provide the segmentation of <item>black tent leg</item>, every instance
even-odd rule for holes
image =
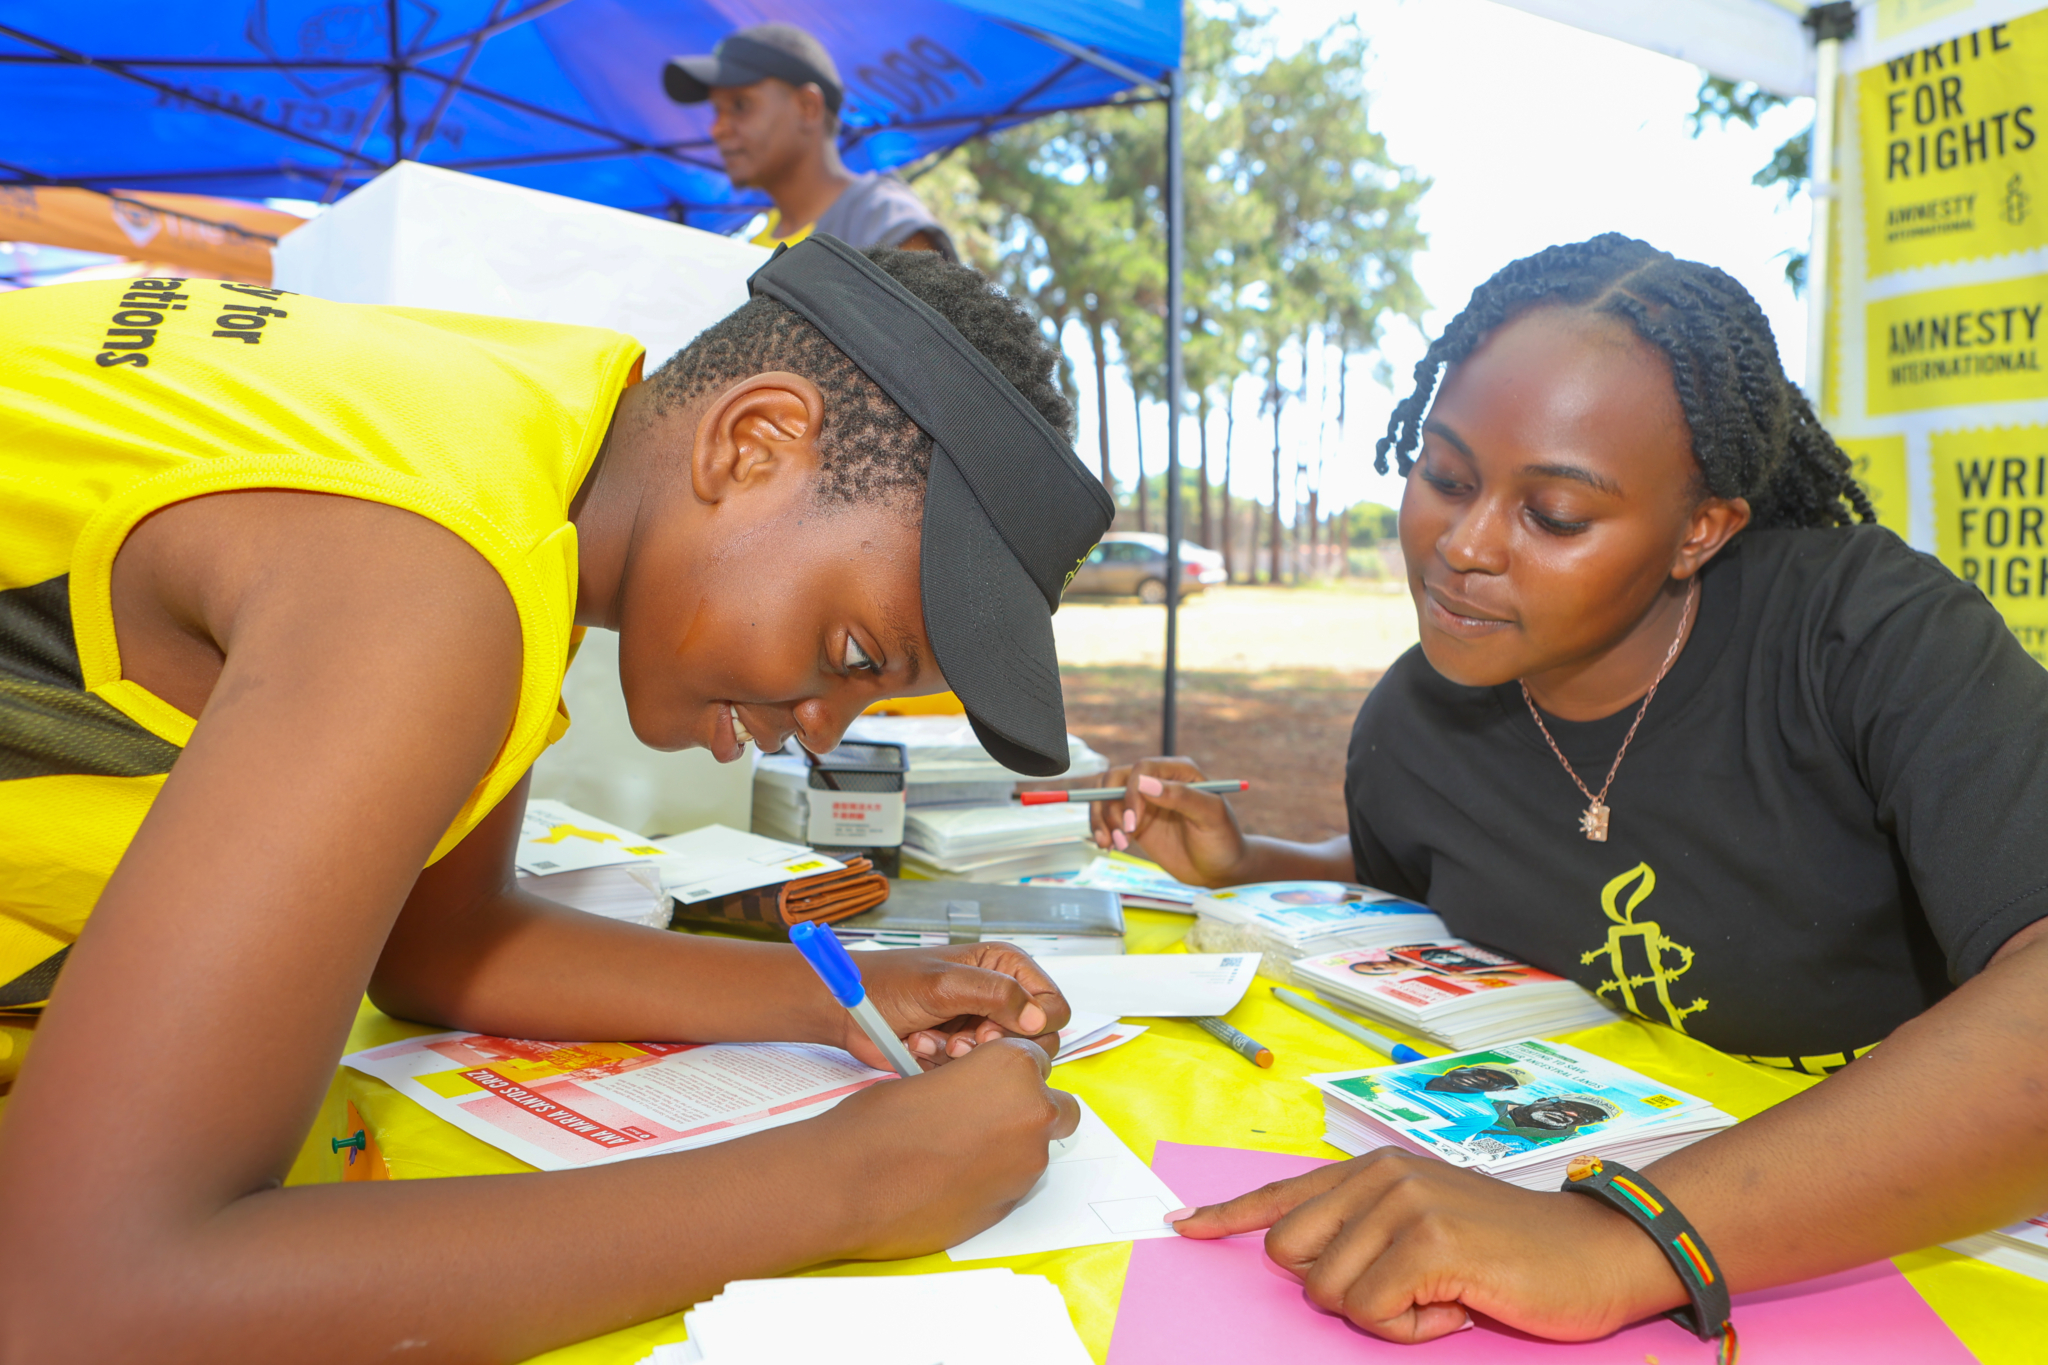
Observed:
[[[1181,544],[1183,519],[1180,452],[1183,376],[1182,346],[1184,201],[1180,71],[1166,73],[1167,88],[1165,197],[1166,201],[1167,300],[1164,336],[1166,364],[1165,400],[1169,418],[1166,498],[1168,591],[1166,599],[1161,754],[1172,755],[1178,750],[1177,680],[1178,608],[1182,592]]]

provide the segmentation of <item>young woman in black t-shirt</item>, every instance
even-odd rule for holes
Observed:
[[[1129,771],[1130,797],[1094,809],[1097,842],[1138,849],[1184,880],[1213,886],[1292,878],[1359,880],[1427,900],[1454,931],[1578,980],[1610,1002],[1750,1060],[1829,1076],[1807,1093],[1650,1167],[1654,1180],[1705,1237],[1735,1292],[1799,1280],[2013,1222],[2048,1205],[2048,679],[1976,591],[1878,526],[1846,459],[1783,372],[1767,321],[1743,288],[1721,272],[1610,234],[1514,262],[1483,286],[1426,355],[1378,450],[1408,477],[1399,526],[1422,640],[1389,671],[1360,712],[1347,774],[1351,835],[1314,846],[1243,834],[1225,800],[1184,787],[1201,774],[1185,759],[1149,759]],[[1680,1279],[1646,1235],[1598,1202],[1522,1190],[1436,1162],[1385,1150],[1194,1212],[1182,1234],[1209,1238],[1269,1226],[1268,1251],[1304,1278],[1311,1299],[1383,1337],[1412,1342],[1455,1330],[1473,1310],[1543,1336],[1581,1340],[1687,1301]],[[1899,1123],[1934,1097],[1968,1122]]]

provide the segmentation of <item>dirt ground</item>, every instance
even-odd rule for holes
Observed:
[[[1388,665],[1415,641],[1414,611],[1399,587],[1357,584],[1301,589],[1233,586],[1189,600],[1180,617],[1179,749],[1217,778],[1248,778],[1253,789],[1234,799],[1247,830],[1293,839],[1318,840],[1344,833],[1343,768],[1351,725],[1363,698]],[[1069,600],[1055,616],[1070,729],[1117,763],[1158,753],[1164,609],[1123,601]]]
[[[1202,671],[1182,674],[1178,693],[1180,749],[1213,777],[1250,779],[1252,790],[1232,798],[1247,831],[1298,840],[1322,840],[1346,831],[1342,792],[1344,762],[1351,725],[1361,702],[1381,673],[1277,668],[1261,672]],[[1132,664],[1063,669],[1068,728],[1117,763],[1157,753],[1160,738],[1160,675],[1156,669]]]
[[[1383,669],[1416,641],[1415,611],[1402,584],[1355,583],[1299,588],[1234,585],[1190,596],[1179,613],[1179,657],[1183,669],[1256,672],[1269,669],[1323,669],[1351,673]],[[1139,605],[1134,599],[1068,598],[1052,619],[1062,665],[1162,664],[1164,643],[1164,607]]]

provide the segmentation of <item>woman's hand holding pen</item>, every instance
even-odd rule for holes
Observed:
[[[916,1056],[929,1067],[965,1056],[979,1045],[1007,1037],[1031,1038],[1049,1057],[1058,1051],[1057,1031],[1067,1023],[1071,1012],[1062,994],[1028,954],[1008,943],[990,942],[931,949],[856,953],[870,997]],[[870,1066],[888,1070],[888,1064],[844,1010],[835,1010],[835,1024],[844,1034],[832,1040]]]
[[[1220,795],[1189,790],[1185,783],[1203,780],[1204,774],[1190,759],[1177,757],[1145,759],[1131,766],[1112,769],[1102,785],[1127,787],[1125,798],[1091,804],[1091,831],[1098,847],[1123,851],[1135,848],[1177,879],[1193,885],[1222,886],[1242,881],[1249,847],[1229,801]]]
[[[1473,1310],[1519,1330],[1559,1341],[1589,1340],[1686,1301],[1685,1291],[1653,1242],[1627,1218],[1583,1196],[1529,1191],[1431,1159],[1383,1149],[1196,1210],[1175,1225],[1181,1236],[1207,1240],[1269,1227],[1264,1246],[1271,1261],[1302,1280],[1309,1301],[1382,1338],[1403,1343],[1426,1341],[1463,1328]]]

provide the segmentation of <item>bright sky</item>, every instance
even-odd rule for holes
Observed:
[[[1395,159],[1434,179],[1419,212],[1431,244],[1415,268],[1432,309],[1425,319],[1429,336],[1440,332],[1475,287],[1503,264],[1544,247],[1615,229],[1726,270],[1756,294],[1776,332],[1783,359],[1795,379],[1803,375],[1805,311],[1784,280],[1782,253],[1807,242],[1808,204],[1749,183],[1777,146],[1810,120],[1810,101],[1776,111],[1755,131],[1736,125],[1690,137],[1684,116],[1696,105],[1698,68],[1483,0],[1283,0],[1273,28],[1286,48],[1314,37],[1355,14],[1371,42],[1372,119]],[[1364,500],[1396,505],[1401,484],[1371,471],[1371,447],[1397,397],[1369,379],[1370,364],[1354,363],[1346,434],[1336,435],[1333,396],[1324,444],[1324,507]],[[1257,412],[1257,383],[1239,386],[1233,487],[1240,495],[1271,497],[1271,434]],[[1126,482],[1136,474],[1132,400],[1113,370],[1109,402],[1113,469]],[[1084,395],[1079,424],[1083,459],[1095,463],[1093,377],[1085,343],[1076,332],[1068,341]],[[1297,443],[1306,443],[1313,468],[1319,416],[1312,403],[1293,407],[1283,425],[1284,464],[1291,473]],[[1397,377],[1405,377],[1422,354],[1423,338],[1403,322],[1391,328],[1385,351]],[[1157,474],[1165,462],[1165,411],[1156,405],[1146,416],[1146,469]],[[1212,474],[1220,477],[1223,418],[1217,415],[1211,433]],[[1192,420],[1183,433],[1185,461],[1197,458]]]

